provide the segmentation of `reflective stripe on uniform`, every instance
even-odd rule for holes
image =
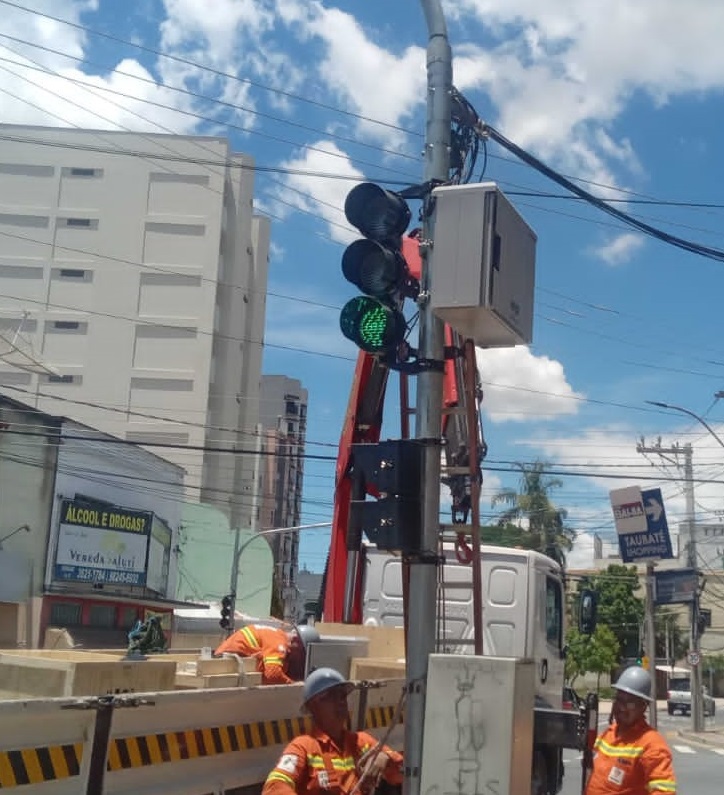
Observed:
[[[280,781],[292,787],[295,787],[295,783],[294,779],[290,776],[276,769],[267,775],[267,781]]]
[[[331,757],[331,765],[334,770],[347,771],[354,770],[356,766],[354,757]]]
[[[620,745],[614,746],[607,743],[599,737],[596,741],[594,748],[604,754],[605,756],[631,759],[640,757],[644,749],[640,746],[626,746]]]
[[[655,792],[676,793],[676,785],[675,781],[667,779],[653,779],[648,784],[648,792]]]
[[[261,648],[258,640],[252,629],[249,627],[243,627],[240,632],[250,646],[254,648]]]

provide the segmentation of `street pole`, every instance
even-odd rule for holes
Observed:
[[[657,714],[656,667],[656,653],[654,607],[655,603],[654,596],[654,563],[648,563],[646,567],[646,640],[645,653],[648,658],[652,684],[651,695],[652,699],[649,711],[649,722],[655,729],[657,725]]]
[[[247,547],[261,536],[272,535],[281,533],[294,532],[302,530],[331,527],[331,522],[325,522],[286,527],[270,528],[253,532],[252,535],[240,544],[240,531],[236,529],[234,552],[232,560],[232,570],[230,590],[232,597],[232,607],[230,619],[230,627],[227,631],[229,635],[233,633],[234,629],[234,624],[236,600],[236,587],[240,566],[240,560],[243,553]]]
[[[234,548],[231,569],[229,593],[231,597],[231,607],[230,622],[226,632],[230,635],[235,631],[235,618],[236,600],[239,571],[239,562],[241,551],[239,547],[241,530],[237,523],[240,513],[237,509],[232,515],[236,515],[237,521],[235,528]],[[259,478],[261,463],[261,453],[263,436],[261,424],[256,426],[256,446],[254,458],[252,481],[252,496],[250,516],[250,530],[255,531],[258,525],[257,518],[259,495]]]
[[[698,626],[700,593],[697,586],[691,607],[690,650],[696,660],[695,664],[691,664],[691,712],[693,732],[701,732],[704,728],[702,685],[700,635]],[[691,443],[683,446],[684,458],[684,480],[687,534],[688,538],[687,551],[687,563],[690,568],[698,569],[698,561],[695,518],[694,484]],[[683,407],[658,401],[645,401],[651,405],[684,413],[703,425],[720,446],[724,447],[724,441],[704,419],[690,410]],[[715,397],[720,397],[718,392]]]
[[[692,732],[700,732],[704,730],[703,711],[700,640],[698,626],[699,604],[698,582],[691,607],[690,649],[697,659],[696,664],[691,664],[691,706]],[[685,499],[688,535],[687,562],[690,568],[697,569],[698,560],[695,527],[695,505],[693,475],[692,452],[691,444],[685,444],[684,449]]]
[[[431,245],[434,229],[434,204],[429,194],[424,203],[421,247],[422,269],[420,282],[418,359],[427,364],[417,377],[415,437],[427,441],[423,462],[421,505],[421,553],[410,561],[410,573],[406,673],[407,695],[405,723],[405,762],[404,795],[420,795],[428,657],[436,648],[436,607],[438,560],[441,432],[444,349],[443,323],[431,311],[429,294],[434,254]],[[424,178],[426,182],[447,182],[449,177],[451,124],[452,56],[441,0],[421,0],[428,30],[427,63],[427,111]]]

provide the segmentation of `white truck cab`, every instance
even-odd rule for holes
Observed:
[[[483,545],[481,549],[483,600],[483,654],[493,656],[527,658],[536,662],[536,693],[538,706],[561,709],[564,678],[564,597],[561,568],[554,561],[536,551]],[[451,543],[444,546],[445,563],[439,587],[438,632],[440,652],[473,653],[472,566],[459,563]],[[363,615],[364,624],[399,626],[403,625],[402,562],[400,558],[370,546],[366,551]]]

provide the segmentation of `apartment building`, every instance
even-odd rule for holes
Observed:
[[[259,419],[263,432],[264,460],[262,464],[261,491],[259,529],[294,527],[300,524],[301,516],[308,393],[299,380],[280,375],[263,375],[261,381],[260,414]],[[303,605],[297,581],[298,573],[299,531],[291,531],[266,536],[272,547],[275,562],[274,579],[277,592],[281,597],[285,618],[295,620],[302,617]]]
[[[187,500],[207,502],[224,511],[233,526],[250,526],[250,498],[253,458],[202,449],[253,446],[258,407],[270,229],[268,219],[253,215],[253,160],[231,150],[228,140],[218,137],[198,137],[0,125],[0,350],[0,390],[46,412],[61,413],[100,430],[146,446],[184,469]]]

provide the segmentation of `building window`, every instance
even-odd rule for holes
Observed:
[[[80,323],[76,321],[54,321],[53,324],[53,328],[59,330],[76,330],[80,329]]]
[[[79,626],[82,622],[82,610],[80,604],[55,602],[51,604],[50,621],[51,625],[63,627],[70,626]]]
[[[85,278],[86,271],[82,269],[60,269],[60,276],[64,278]]]
[[[297,416],[298,412],[298,405],[293,401],[286,401],[286,405],[285,410],[286,414],[289,415]]]
[[[55,375],[51,374],[47,376],[47,382],[50,383],[66,384],[77,383],[76,379],[80,378],[72,375]]]
[[[138,609],[135,607],[125,607],[121,609],[120,622],[120,628],[126,630],[132,629],[135,625],[138,619]]]
[[[102,170],[93,168],[85,168],[73,167],[75,168],[70,168],[69,172],[70,176],[81,177],[94,177],[98,175],[102,174]]]
[[[71,228],[75,228],[98,229],[98,219],[94,219],[83,217],[70,217],[66,218],[58,218],[59,225]]]
[[[88,620],[88,625],[93,627],[114,628],[116,623],[116,609],[114,604],[92,604],[89,609]]]

